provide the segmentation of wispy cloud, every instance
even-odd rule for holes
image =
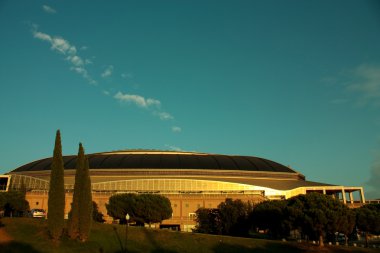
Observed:
[[[68,56],[67,59],[68,60],[75,66],[82,66],[84,65],[84,61],[78,56],[76,55],[72,55],[74,56]]]
[[[50,42],[51,44],[52,40],[52,39],[50,35],[43,33],[42,32],[34,31],[33,34],[34,37],[41,40]]]
[[[175,118],[170,114],[167,112],[159,112],[155,111],[154,114],[154,115],[158,116],[161,120],[170,120]]]
[[[171,145],[165,144],[165,147],[169,149],[169,150],[176,151],[186,151],[184,150],[179,147]]]
[[[71,64],[70,70],[71,70],[79,74],[84,78],[91,84],[96,84],[96,81],[89,75],[87,69],[83,66],[88,63],[88,60],[84,60],[79,56],[77,54],[77,50],[75,46],[69,43],[70,42],[59,36],[52,36],[46,33],[40,32],[37,25],[32,25],[32,33],[35,38],[49,43],[51,50],[55,51],[61,54],[66,56],[66,60]]]
[[[346,90],[357,96],[357,104],[361,106],[372,105],[376,106],[380,106],[380,66],[369,65],[367,64],[363,64],[358,67],[352,72],[353,74],[352,76],[353,80],[346,86]]]
[[[85,68],[81,66],[77,67],[73,66],[75,67],[72,67],[69,69],[83,76],[83,78],[84,78],[91,84],[96,85],[97,83],[96,81],[91,78],[91,76],[90,76]]]
[[[89,74],[87,67],[88,64],[93,64],[92,60],[81,57],[78,53],[77,47],[69,42],[69,41],[60,36],[55,36],[39,31],[39,27],[35,24],[31,24],[32,29],[31,30],[34,38],[48,43],[51,50],[64,56],[64,58],[70,65],[70,70],[80,75],[91,84],[97,84],[96,80]],[[175,118],[168,112],[163,110],[161,106],[161,101],[153,98],[147,98],[141,95],[124,93],[118,91],[113,97],[114,99],[122,103],[132,104],[147,110],[155,116],[164,121],[168,120],[172,120]],[[114,65],[108,65],[100,75],[104,78],[111,77],[114,73]],[[125,73],[118,73],[119,77],[124,79],[133,78],[131,73],[123,72]],[[173,126],[171,130],[177,133],[183,130],[178,126]],[[110,91],[106,90],[101,90],[102,93],[107,96],[112,96]],[[87,46],[81,46],[78,51],[87,50]],[[137,88],[139,86],[136,82],[133,87]]]
[[[158,100],[150,98],[144,98],[143,96],[131,94],[123,94],[123,93],[119,91],[117,94],[115,94],[114,98],[121,102],[133,103],[134,104],[140,107],[147,108],[151,107],[152,106],[160,106],[161,102]]]
[[[123,93],[119,91],[114,96],[115,99],[120,102],[123,103],[133,104],[139,107],[147,109],[151,111],[153,115],[157,116],[158,117],[162,120],[171,120],[175,118],[169,113],[161,109],[161,103],[159,100],[152,98],[146,98],[140,95],[132,94],[123,94]]]
[[[114,69],[113,65],[109,65],[104,71],[104,72],[100,75],[104,78],[108,77],[112,75]]]
[[[55,14],[56,12],[57,11],[53,8],[47,5],[43,5],[42,8],[45,12],[51,14]]]
[[[178,133],[182,131],[181,127],[176,126],[172,126],[171,131],[172,129],[172,132]]]

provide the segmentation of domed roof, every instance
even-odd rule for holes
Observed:
[[[231,170],[254,171],[272,172],[293,173],[298,173],[290,168],[270,160],[262,158],[250,156],[237,156],[212,154],[189,152],[163,151],[127,150],[129,151],[119,151],[100,153],[88,154],[90,169],[196,169],[219,170]],[[46,158],[26,164],[12,171],[13,172],[36,171],[43,171],[50,170],[52,158]],[[76,161],[77,156],[71,155],[69,156],[63,156],[65,170],[70,170],[75,169]]]

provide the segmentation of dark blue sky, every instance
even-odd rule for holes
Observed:
[[[171,149],[214,153],[252,155],[267,158],[292,167],[306,175],[307,179],[335,184],[366,186],[366,192],[379,192],[380,170],[380,5],[377,1],[21,1],[0,1],[0,117],[0,173],[4,173],[30,161],[51,156],[56,129],[61,129],[64,154],[76,154],[78,142],[83,142],[87,153],[125,149]]]

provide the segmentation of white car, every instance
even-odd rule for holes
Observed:
[[[30,212],[31,217],[36,218],[45,218],[46,214],[45,210],[41,209],[32,209]]]

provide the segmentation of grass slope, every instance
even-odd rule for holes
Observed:
[[[241,253],[248,252],[262,253],[281,252],[333,252],[380,252],[376,250],[357,248],[335,247],[326,247],[322,249],[316,246],[303,244],[255,239],[187,233],[183,233],[134,227],[129,227],[127,252],[151,252],[153,253],[164,252],[172,253],[176,252],[207,253],[216,252],[220,253],[227,252],[237,252]],[[99,224],[95,223],[92,229],[89,242],[81,243],[65,239],[58,245],[54,245],[49,239],[47,232],[47,220],[26,218],[5,218],[1,220],[6,225],[2,228],[14,240],[10,242],[0,244],[0,252],[14,253],[25,252],[35,253],[54,252],[60,253],[69,252],[100,252],[115,253],[122,252],[120,242],[125,243],[125,226],[117,225]]]

